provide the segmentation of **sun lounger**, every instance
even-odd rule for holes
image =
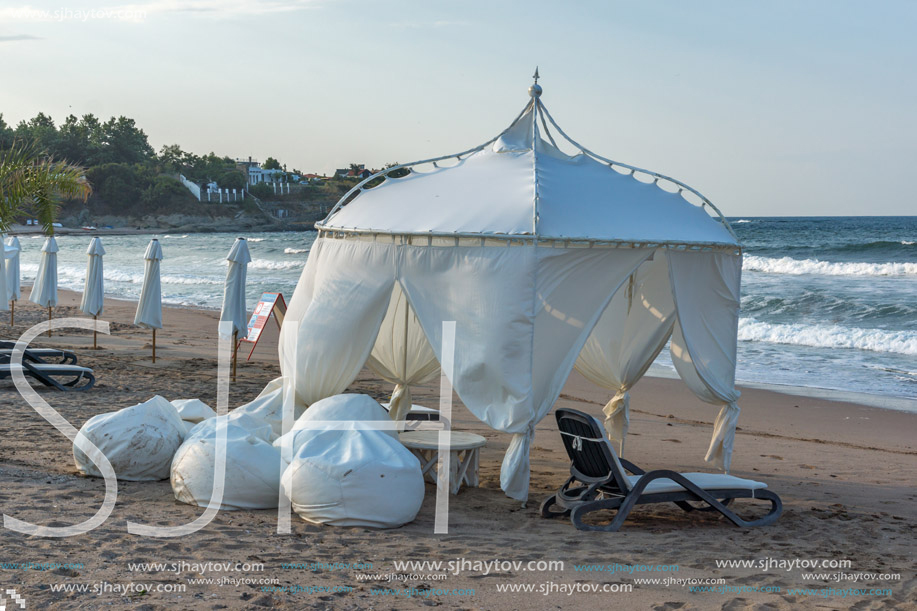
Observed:
[[[65,391],[74,390],[81,391],[90,389],[95,384],[95,378],[91,369],[70,364],[34,363],[36,362],[23,361],[21,367],[24,374],[37,380],[45,385]],[[14,366],[9,362],[0,364],[0,379],[11,378]]]
[[[573,409],[557,409],[556,418],[565,448],[571,460],[571,476],[557,492],[542,503],[541,512],[545,518],[568,516],[578,530],[618,531],[635,505],[651,503],[672,502],[685,511],[718,511],[738,527],[762,526],[776,522],[782,511],[781,499],[762,483],[723,474],[699,473],[679,473],[669,470],[643,471],[628,461],[618,458],[612,446],[605,437],[601,422],[589,415]],[[728,508],[734,499],[769,500],[772,509],[763,517],[747,520],[741,518]],[[618,510],[613,520],[607,525],[586,524],[583,520],[587,514],[602,510]],[[691,502],[701,502],[703,506],[694,506]]]
[[[50,348],[28,348],[24,351],[23,360],[39,363],[46,363],[52,360],[59,364],[69,364],[73,365],[77,364],[77,357],[75,353],[65,350]],[[6,363],[10,361],[16,342],[0,341],[0,363]]]

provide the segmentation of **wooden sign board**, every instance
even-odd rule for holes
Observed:
[[[286,305],[283,297],[281,293],[263,293],[261,298],[256,306],[248,323],[247,328],[247,336],[239,341],[252,343],[253,345],[247,360],[249,361],[265,327],[269,318],[273,314],[279,330],[282,325],[286,311]]]

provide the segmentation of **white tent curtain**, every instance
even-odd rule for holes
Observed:
[[[576,370],[592,382],[616,393],[603,409],[606,417],[604,424],[609,439],[617,444],[619,453],[623,454],[624,441],[629,427],[629,390],[645,373],[670,337],[675,319],[675,306],[672,298],[665,250],[659,249],[632,274],[614,296],[587,340],[576,362]]]
[[[724,470],[729,471],[739,409],[736,402],[741,394],[735,389],[738,320],[740,305],[741,255],[723,252],[689,252],[672,250],[668,252],[669,271],[678,320],[672,335],[671,350],[672,361],[680,376],[696,396],[705,402],[722,406],[714,424],[714,433],[705,460]]]
[[[416,316],[410,307],[400,285],[396,283],[393,290],[387,311],[382,323],[371,354],[366,365],[380,377],[396,385],[389,403],[389,414],[394,421],[401,421],[405,419],[413,403],[411,386],[422,384],[431,379],[439,372],[439,364]]]
[[[367,360],[389,303],[395,281],[392,271],[394,262],[390,246],[355,240],[319,240],[313,247],[303,277],[307,279],[302,291],[298,287],[284,321],[299,321],[298,341],[289,343],[281,332],[281,364],[285,364],[284,377],[292,377],[288,363],[296,363],[296,402],[307,406],[321,399],[343,392],[355,378]],[[287,346],[296,351],[295,357],[283,354]]]
[[[20,257],[21,247],[18,238],[14,236],[7,239],[5,248],[6,268],[6,285],[8,301],[17,301],[21,298],[20,275]]]
[[[144,277],[137,309],[135,316],[134,324],[145,328],[156,329],[162,328],[162,308],[161,291],[160,262],[163,257],[161,246],[157,239],[152,239],[144,254],[145,264]]]
[[[503,245],[494,247],[470,247],[400,246],[399,278],[434,352],[440,357],[442,321],[456,321],[455,363],[452,384],[466,407],[480,419],[497,430],[515,434],[503,463],[501,485],[508,495],[524,501],[528,493],[528,456],[535,425],[542,419],[556,399],[583,342],[618,285],[653,251],[646,249],[558,249]]]
[[[57,287],[57,254],[59,248],[54,237],[48,237],[43,245],[37,275],[30,294],[29,301],[46,308],[56,306],[58,302]]]
[[[535,248],[529,246],[459,247],[414,246],[357,240],[321,239],[315,245],[285,321],[300,320],[296,359],[288,357],[281,346],[282,362],[296,363],[298,401],[307,405],[342,391],[354,380],[375,344],[392,298],[396,274],[435,355],[440,358],[442,321],[456,321],[456,341],[453,386],[466,407],[489,426],[515,435],[504,461],[501,485],[509,496],[524,500],[528,493],[528,455],[535,426],[553,405],[587,336],[621,283],[654,251],[648,248]]]
[[[246,239],[237,237],[227,256],[228,266],[224,289],[224,293],[220,317],[220,321],[230,321],[233,326],[233,331],[238,333],[238,337],[243,337],[247,329],[247,322],[246,297],[245,292],[246,286],[247,266],[251,259]]]
[[[83,294],[80,307],[81,311],[91,316],[97,316],[102,313],[104,305],[104,288],[103,257],[105,250],[99,237],[93,237],[87,250],[88,260]]]
[[[535,288],[535,313],[531,371],[534,409],[523,433],[514,435],[504,459],[501,474],[501,486],[508,496],[523,501],[527,499],[530,475],[529,457],[536,424],[544,418],[556,401],[589,334],[618,288],[639,265],[652,254],[652,249],[642,248],[571,248],[537,248],[537,276]]]

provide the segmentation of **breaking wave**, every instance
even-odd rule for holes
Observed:
[[[263,259],[253,259],[249,267],[256,269],[276,270],[293,269],[302,267],[303,263],[300,261],[282,261],[282,262]]]
[[[847,348],[917,356],[917,331],[888,331],[879,329],[857,328],[834,325],[815,325],[764,323],[751,318],[743,318],[739,320],[738,337],[739,341],[748,341],[795,345],[823,348]]]
[[[310,249],[306,248],[299,249],[297,248],[292,248],[288,247],[283,250],[284,254],[299,254],[308,253]]]
[[[744,258],[743,265],[743,270],[778,274],[799,275],[810,274],[836,276],[888,276],[917,275],[917,263],[899,263],[831,262],[812,259],[795,259],[788,257],[783,257],[778,259],[749,255]]]

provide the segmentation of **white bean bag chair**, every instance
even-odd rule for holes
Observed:
[[[225,420],[227,437],[224,491],[219,507],[225,510],[277,508],[281,473],[280,452],[269,443],[273,434],[270,425],[247,414],[231,415],[208,419],[197,425],[175,454],[171,467],[171,485],[176,499],[181,502],[204,507],[209,505],[213,494],[216,451],[217,423]]]
[[[273,438],[279,437],[282,433],[283,403],[283,391],[282,384],[283,378],[276,378],[270,382],[254,400],[233,410],[232,413],[245,413],[269,423],[273,431]],[[294,418],[302,412],[302,406],[294,406]]]
[[[255,435],[257,437],[269,443],[273,440],[274,437],[271,425],[266,422],[247,413],[234,410],[227,415],[207,419],[193,426],[188,432],[186,439],[198,435],[212,435],[218,423],[224,420]]]
[[[207,419],[216,416],[216,412],[208,405],[198,399],[183,399],[181,400],[175,400],[171,402],[176,409],[181,419],[195,424]]]
[[[313,423],[319,421],[341,421],[349,424],[343,428],[355,431],[356,425],[350,427],[350,423],[378,421],[390,424],[392,421],[386,410],[372,398],[364,394],[340,394],[318,401],[310,406],[294,423],[290,431],[274,442],[274,446],[282,449],[284,443],[291,443],[290,458],[307,441],[324,430],[319,428],[313,428]],[[378,431],[397,440],[397,432],[393,429]]]
[[[412,521],[420,509],[424,495],[424,483],[418,459],[392,436],[376,430],[330,430],[314,432],[299,447],[291,463],[283,472],[281,483],[284,493],[291,501],[293,510],[303,519],[312,523],[339,526],[358,526],[380,528],[394,528]]]
[[[118,479],[130,481],[154,481],[168,478],[172,458],[184,438],[185,429],[176,409],[169,401],[158,395],[146,402],[113,412],[97,415],[87,421],[78,433],[96,445],[111,463]],[[88,476],[101,477],[100,471],[74,442],[73,453],[77,469]]]

